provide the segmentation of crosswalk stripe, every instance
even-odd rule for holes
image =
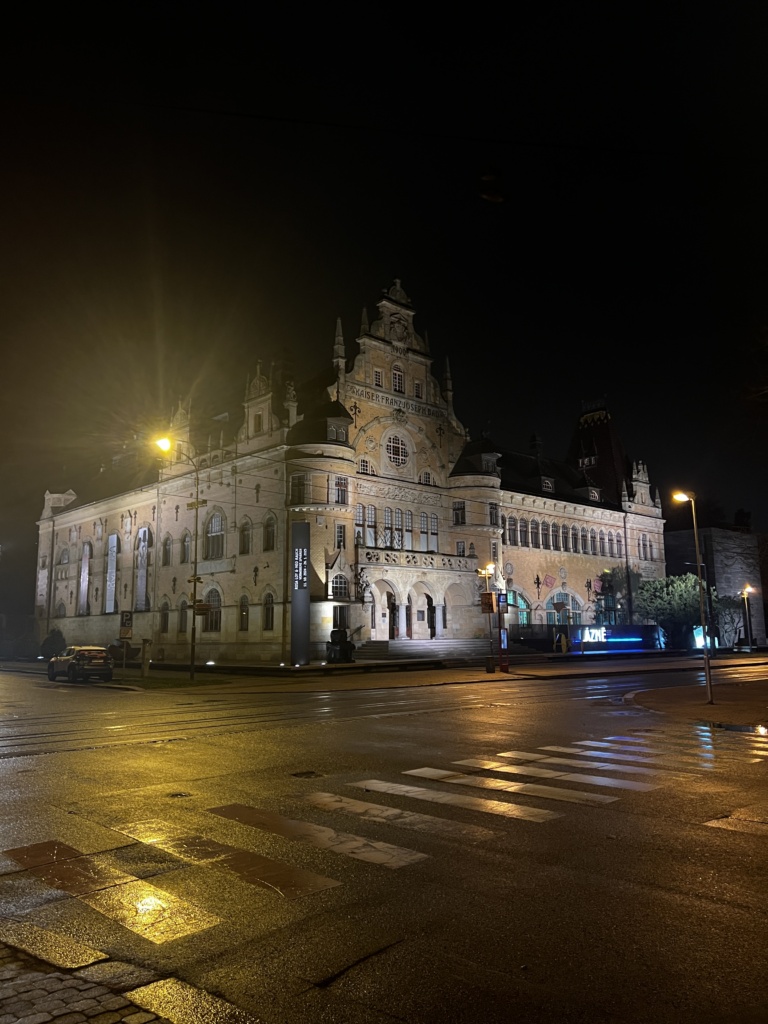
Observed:
[[[517,804],[431,790],[420,787],[387,782],[382,780],[370,779],[348,784],[366,791],[374,791],[396,795],[418,800],[464,808],[509,818],[514,818],[538,822],[542,822],[561,817],[560,813],[539,808],[524,806]]]
[[[605,751],[600,752],[602,758],[611,760],[640,762],[644,764],[656,764],[655,759],[638,756],[621,754]],[[582,748],[573,746],[572,747],[553,745],[540,747],[544,750],[560,753],[580,754],[583,755],[589,753]]]
[[[517,783],[506,780],[480,777],[428,768],[405,771],[403,774],[425,777],[454,784],[519,793],[529,795],[567,802],[589,804],[598,804],[612,802],[619,798],[614,797],[528,783]]]
[[[404,810],[384,805],[375,804],[329,793],[319,792],[307,795],[306,799],[311,805],[325,811],[339,811],[360,816],[364,820],[384,824],[388,824],[422,833],[472,842],[484,840],[492,837],[497,834],[488,828]]]
[[[302,842],[323,850],[327,850],[359,860],[394,869],[409,865],[427,858],[427,854],[382,842],[374,841],[353,834],[338,832],[328,827],[288,818],[273,812],[241,804],[232,804],[216,808],[210,808],[209,812],[276,835],[289,840]]]
[[[532,761],[534,760],[541,764],[561,765],[575,767],[585,767],[593,769],[601,769],[633,774],[643,774],[657,776],[661,775],[676,778],[683,777],[662,768],[651,768],[638,766],[596,761],[587,761],[574,759],[544,756],[515,751],[499,752],[496,757],[507,757],[514,760]]]
[[[519,766],[512,766],[499,762],[480,759],[468,759],[454,762],[456,764],[507,773],[535,774],[541,777],[550,777],[584,784],[640,791],[649,791],[658,787],[649,784],[609,778],[604,776],[593,776],[576,773],[568,773],[535,768],[527,768]]]

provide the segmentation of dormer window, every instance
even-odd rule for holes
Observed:
[[[589,488],[589,499],[593,501],[600,501],[600,492],[594,488]]]
[[[482,455],[482,472],[493,473],[497,471],[497,455]]]
[[[550,492],[554,492],[554,481],[550,478],[543,477],[541,481],[542,489],[544,491]]]

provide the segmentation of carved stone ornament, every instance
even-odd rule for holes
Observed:
[[[365,445],[366,449],[370,452],[374,451],[378,447],[378,443],[375,437],[369,434],[365,441]]]
[[[407,421],[407,417],[405,412],[401,409],[395,409],[393,413],[393,419],[398,423],[402,424]]]

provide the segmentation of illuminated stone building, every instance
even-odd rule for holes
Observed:
[[[622,453],[607,410],[601,405],[584,410],[567,460],[546,459],[535,438],[528,453],[506,452],[487,437],[472,440],[454,412],[454,390],[448,363],[436,377],[427,340],[416,331],[412,304],[398,282],[380,297],[372,323],[366,315],[351,355],[338,324],[327,376],[315,381],[292,380],[274,364],[266,374],[259,365],[244,394],[241,425],[232,438],[196,447],[190,409],[180,407],[167,427],[172,446],[155,481],[94,500],[71,491],[46,494],[39,532],[36,614],[42,636],[56,625],[70,643],[112,643],[118,638],[120,611],[131,611],[133,639],[151,639],[153,659],[183,663],[188,658],[193,596],[198,598],[197,661],[278,662],[291,655],[292,590],[295,580],[293,524],[308,525],[309,653],[320,660],[332,628],[346,628],[356,645],[372,640],[461,640],[488,636],[488,618],[481,613],[480,594],[485,588],[508,594],[510,636],[531,636],[561,622],[632,621],[631,594],[601,594],[599,576],[612,568],[647,578],[665,576],[662,511],[643,463],[630,463]],[[477,574],[493,562],[488,578]]]

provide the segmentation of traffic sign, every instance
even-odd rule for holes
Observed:
[[[120,621],[119,638],[122,640],[132,639],[132,629],[133,615],[132,611],[122,611],[120,614]]]

